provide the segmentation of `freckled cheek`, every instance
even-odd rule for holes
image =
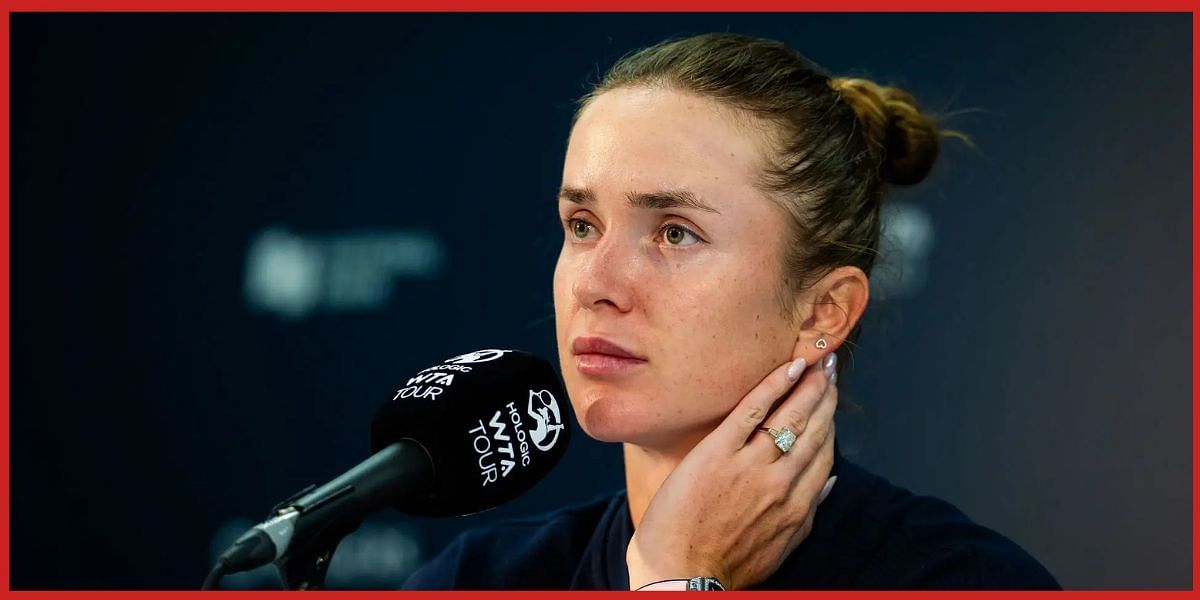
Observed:
[[[746,282],[732,278],[694,294],[678,295],[673,298],[666,338],[675,350],[670,353],[675,372],[682,376],[676,379],[676,385],[689,391],[692,400],[703,404],[692,409],[707,413],[726,413],[775,366],[776,358],[782,364],[791,348],[773,291],[762,292],[761,282]]]
[[[663,288],[664,293],[657,293],[647,299],[647,304],[658,307],[650,321],[658,323],[656,334],[659,357],[657,372],[663,377],[659,380],[665,394],[679,398],[673,412],[677,416],[684,413],[714,415],[732,406],[741,397],[729,399],[737,387],[730,382],[730,370],[737,371],[736,359],[729,355],[731,348],[730,337],[739,335],[736,329],[741,324],[737,308],[726,306],[719,286],[694,287],[686,290],[678,286]]]

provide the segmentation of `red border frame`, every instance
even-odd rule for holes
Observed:
[[[1192,12],[1193,37],[1192,42],[1192,121],[1192,169],[1192,333],[1192,411],[1193,415],[1192,428],[1192,502],[1193,506],[1192,521],[1192,569],[1192,591],[1200,589],[1200,560],[1197,555],[1197,541],[1200,530],[1200,512],[1197,508],[1197,498],[1200,487],[1197,480],[1197,460],[1200,456],[1200,444],[1197,444],[1196,432],[1200,423],[1200,414],[1197,410],[1197,398],[1200,394],[1200,371],[1197,367],[1200,360],[1200,319],[1196,318],[1200,310],[1200,284],[1197,275],[1197,257],[1200,252],[1200,244],[1196,235],[1198,218],[1197,211],[1197,202],[1198,190],[1196,173],[1200,151],[1198,140],[1200,113],[1197,109],[1196,96],[1200,87],[1197,83],[1197,64],[1200,59],[1200,50],[1197,46],[1195,38],[1197,27],[1200,22],[1196,12]]]
[[[4,466],[0,477],[0,586],[5,591],[10,590],[10,439],[10,381],[11,349],[10,326],[11,319],[10,302],[10,154],[10,13],[4,8],[0,18],[0,109],[3,113],[0,117],[0,309],[4,313],[0,323],[0,402],[0,437],[4,443],[0,447],[0,465]]]
[[[1088,0],[975,0],[966,3],[953,0],[845,0],[838,2],[810,0],[806,2],[783,0],[745,0],[738,2],[715,0],[590,0],[567,3],[562,0],[363,0],[244,0],[11,0],[0,4],[0,11],[6,15],[13,12],[728,12],[847,12],[1112,12],[1139,13],[1162,12],[1195,13],[1197,2],[1185,0],[1154,0],[1120,2]]]
[[[452,4],[435,0],[400,2],[384,0],[355,0],[347,2],[304,0],[182,0],[175,2],[159,0],[23,0],[0,4],[0,155],[0,312],[0,440],[0,466],[0,529],[0,593],[43,596],[70,594],[122,598],[131,594],[178,595],[197,593],[188,591],[156,592],[101,591],[95,592],[13,592],[10,588],[10,368],[11,364],[10,257],[10,16],[12,12],[499,12],[689,12],[700,11],[727,12],[1174,12],[1192,13],[1192,122],[1192,397],[1192,591],[1156,592],[1155,596],[1193,594],[1200,586],[1200,558],[1195,550],[1200,526],[1200,511],[1197,504],[1200,487],[1196,475],[1200,449],[1195,433],[1200,423],[1196,400],[1200,393],[1200,280],[1196,279],[1200,241],[1195,234],[1198,219],[1196,199],[1200,192],[1196,177],[1200,153],[1200,112],[1197,108],[1197,65],[1200,61],[1200,50],[1194,41],[1199,20],[1195,2],[1180,0],[1149,0],[1142,2],[1090,2],[1082,0],[1056,0],[1047,3],[1036,0],[975,0],[968,4],[951,0],[923,0],[905,3],[882,0],[857,0],[819,5],[781,0],[742,0],[736,4],[711,0],[592,0],[567,7],[559,0],[458,0]],[[1098,592],[989,592],[993,597],[1041,595],[1078,595]],[[557,592],[498,592],[494,595],[517,597],[540,596]],[[467,595],[473,592],[407,592],[422,596]],[[823,596],[855,597],[866,592],[819,592]],[[931,592],[887,592],[891,596],[926,597]],[[290,592],[256,592],[224,592],[259,597]],[[392,594],[396,592],[333,592],[361,594]],[[779,597],[796,592],[756,593]],[[1107,595],[1144,592],[1101,592]],[[585,594],[605,594],[622,592],[581,592]]]

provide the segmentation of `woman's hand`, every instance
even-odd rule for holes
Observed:
[[[834,481],[828,478],[833,464],[834,414],[837,401],[835,370],[837,356],[830,352],[820,366],[805,370],[802,358],[777,368],[743,398],[729,416],[691,451],[664,482],[651,501],[628,547],[627,556],[631,590],[664,579],[685,579],[700,576],[716,577],[727,589],[744,588],[767,579],[811,530],[816,509]],[[787,428],[796,434],[796,441],[788,453],[781,452],[770,436],[756,430],[761,426]],[[776,400],[791,391],[775,411],[768,414]]]

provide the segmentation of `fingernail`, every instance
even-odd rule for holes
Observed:
[[[787,376],[789,380],[794,382],[799,379],[805,368],[806,362],[804,358],[798,358],[791,363],[787,370]]]
[[[838,477],[834,476],[828,479],[821,492],[819,498],[819,503],[823,502],[830,492]]]
[[[829,385],[836,385],[838,377],[836,371],[829,377]]]
[[[836,353],[830,352],[823,361],[824,372],[827,378],[832,382],[833,378],[836,373],[837,356]]]

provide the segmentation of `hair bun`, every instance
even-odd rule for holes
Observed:
[[[868,144],[879,163],[880,176],[885,181],[899,185],[912,185],[920,182],[928,175],[938,155],[940,137],[957,133],[942,130],[933,118],[921,112],[913,96],[905,91],[895,87],[881,86],[866,79],[835,77],[830,80],[830,87],[839,93],[852,107],[864,129]]]

